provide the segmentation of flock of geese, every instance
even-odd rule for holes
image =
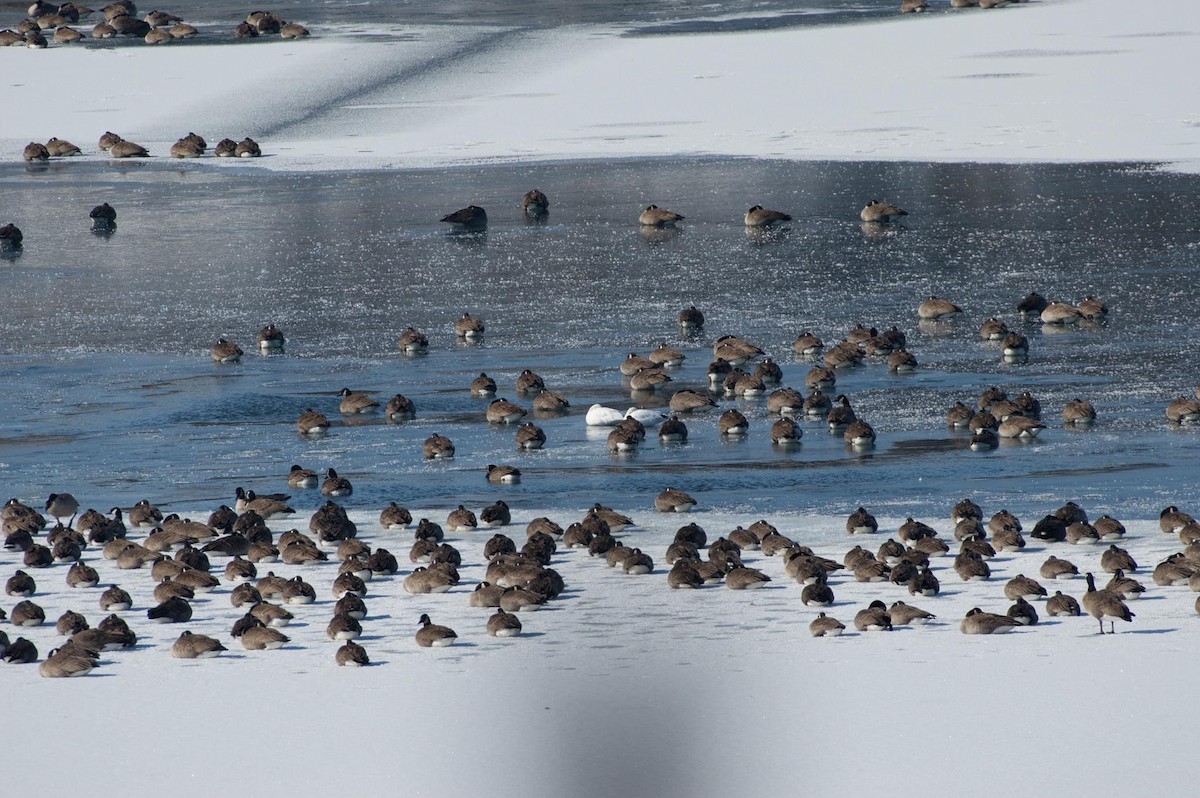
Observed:
[[[31,164],[42,164],[53,158],[80,156],[83,152],[80,147],[64,139],[52,137],[45,143],[31,142],[25,146],[22,154],[25,162]],[[117,133],[107,131],[99,137],[98,148],[114,159],[145,158],[151,157],[150,151],[138,143],[125,139]],[[228,138],[221,139],[213,148],[213,155],[220,157],[252,158],[262,156],[261,146],[249,136],[239,142]],[[205,138],[190,131],[186,136],[180,138],[169,148],[170,157],[179,159],[204,157],[208,151],[208,144]]]
[[[152,46],[195,38],[201,32],[178,15],[156,10],[139,19],[137,7],[132,0],[117,0],[99,10],[105,19],[91,28],[90,37],[96,40],[110,40],[119,37],[139,38]],[[13,29],[0,29],[0,46],[25,46],[31,49],[46,49],[50,43],[62,45],[74,44],[85,39],[85,34],[72,27],[97,11],[71,1],[58,5],[37,0],[26,9],[28,16]],[[286,40],[307,38],[310,34],[307,28],[297,23],[289,23],[275,13],[261,10],[251,12],[233,29],[234,39],[246,39],[277,35]]]
[[[373,583],[397,579],[410,595],[461,593],[470,607],[492,610],[483,626],[491,637],[521,636],[524,617],[558,598],[568,588],[559,568],[582,568],[586,557],[632,577],[660,574],[668,589],[697,590],[722,584],[730,590],[755,590],[781,578],[796,583],[800,603],[820,610],[808,627],[814,637],[838,637],[848,625],[829,614],[841,584],[877,585],[879,597],[855,613],[850,623],[860,634],[928,624],[938,616],[908,601],[935,601],[950,571],[962,582],[991,581],[996,558],[1006,559],[1005,572],[1037,567],[1038,578],[1015,573],[1000,590],[1008,605],[993,612],[974,607],[958,622],[962,634],[995,634],[1038,625],[1041,614],[1054,617],[1092,616],[1101,634],[1115,633],[1115,621],[1133,622],[1129,602],[1156,588],[1185,587],[1200,593],[1200,522],[1172,505],[1161,512],[1158,527],[1182,546],[1152,568],[1149,587],[1136,577],[1144,569],[1122,545],[1125,525],[1108,514],[1091,520],[1083,508],[1070,501],[1028,527],[1006,509],[990,515],[968,498],[953,506],[949,535],[910,517],[875,549],[858,542],[882,533],[877,519],[861,506],[845,520],[846,534],[857,543],[838,560],[822,556],[762,519],[714,538],[695,521],[679,527],[666,547],[651,554],[634,541],[637,525],[632,517],[598,503],[565,527],[546,516],[532,519],[515,535],[513,514],[503,499],[477,513],[461,505],[448,513],[444,525],[391,502],[364,536],[336,499],[349,495],[352,487],[330,470],[321,491],[329,499],[308,518],[307,530],[272,531],[267,521],[291,522],[296,513],[285,494],[258,494],[238,487],[232,505],[219,506],[205,522],[165,514],[145,499],[126,511],[85,511],[70,493],[52,493],[38,509],[11,498],[2,508],[4,560],[19,556],[21,565],[5,581],[5,594],[19,601],[0,616],[19,632],[50,622],[35,598],[60,590],[97,604],[106,617],[93,627],[83,612],[70,608],[53,622],[63,642],[42,658],[34,641],[0,630],[0,658],[11,664],[38,663],[42,677],[85,676],[111,651],[136,647],[142,623],[180,624],[183,630],[169,648],[176,659],[209,659],[229,650],[221,639],[185,628],[195,619],[231,621],[229,636],[250,652],[282,649],[291,641],[285,631],[298,614],[313,623],[319,593],[336,600],[325,626],[337,666],[367,666],[371,659],[359,639],[374,615],[367,604]],[[1082,575],[1068,552],[1101,549],[1098,566],[1110,579],[1100,588],[1093,573],[1083,573],[1086,588],[1077,598],[1057,588]],[[459,635],[422,612],[411,637],[418,647],[453,646]],[[654,507],[662,513],[687,513],[697,502],[680,491],[664,489]],[[296,465],[286,479],[295,490],[316,490],[318,476]],[[402,543],[405,531],[412,535],[406,563],[370,540]],[[458,590],[463,563],[485,571],[472,591]],[[1038,565],[1028,561],[1026,534],[1050,554]],[[119,580],[141,596],[152,583],[153,606],[140,606]],[[773,576],[752,561],[755,556],[774,560]],[[276,562],[294,568],[294,576],[275,574]],[[457,535],[462,549],[448,542]]]

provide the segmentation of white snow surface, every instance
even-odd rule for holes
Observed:
[[[664,552],[680,523],[699,522],[712,539],[754,519],[697,510],[685,517],[621,506],[638,524],[619,537],[651,554],[656,571],[646,576],[628,576],[579,550],[560,550],[553,563],[569,591],[539,611],[522,613],[524,635],[503,641],[485,635],[486,610],[468,607],[468,595],[484,574],[482,547],[494,530],[449,536],[464,557],[461,585],[444,595],[411,596],[401,589],[412,531],[382,531],[370,513],[353,513],[363,540],[399,555],[403,573],[369,582],[363,643],[375,664],[363,669],[338,668],[324,629],[332,613],[335,561],[305,566],[260,565],[259,574],[301,575],[317,589],[317,603],[295,607],[289,645],[278,651],[246,652],[228,634],[236,617],[228,583],[193,602],[195,617],[187,624],[159,625],[144,619],[152,587],[148,571],[121,571],[95,554],[87,559],[102,572],[98,589],[65,589],[66,564],[32,571],[48,624],[30,629],[0,628],[35,640],[43,657],[61,640],[52,623],[66,608],[83,612],[94,625],[103,617],[95,603],[105,585],[118,582],[134,595],[135,608],[123,613],[139,636],[137,649],[103,654],[102,667],[82,679],[40,679],[36,666],[0,665],[7,723],[0,737],[13,756],[5,771],[12,794],[51,794],[75,777],[59,764],[66,751],[96,793],[201,795],[233,787],[256,795],[325,794],[352,786],[359,795],[521,795],[526,796],[859,794],[889,785],[890,794],[1005,795],[1040,784],[1064,796],[1167,789],[1190,744],[1183,723],[1198,622],[1187,587],[1154,587],[1148,572],[1180,543],[1151,522],[1133,522],[1124,545],[1139,562],[1147,596],[1130,604],[1137,618],[1102,638],[1092,617],[1049,618],[1038,601],[1041,624],[996,637],[964,636],[957,625],[970,607],[1005,613],[1004,582],[1021,572],[1079,599],[1086,588],[1082,578],[1055,582],[1037,576],[1050,552],[1098,574],[1102,546],[1031,543],[1023,552],[993,558],[991,581],[964,583],[953,572],[949,555],[933,561],[944,591],[935,598],[915,598],[889,583],[858,583],[843,570],[830,579],[838,601],[826,611],[850,627],[840,639],[813,639],[806,628],[819,609],[800,604],[800,587],[783,573],[782,561],[748,550],[744,559],[774,580],[759,591],[668,590]],[[904,519],[880,519],[880,534],[848,537],[841,518],[769,518],[783,533],[838,561],[855,544],[875,550]],[[874,599],[906,601],[939,616],[927,626],[855,634],[853,615]],[[231,650],[214,660],[173,660],[169,646],[184,628],[220,638]],[[422,612],[459,632],[459,642],[446,649],[420,649],[413,638]],[[503,531],[519,542],[537,510],[522,510]],[[442,522],[446,508],[414,508],[414,513]],[[270,522],[276,532],[304,524],[304,517]],[[949,519],[923,519],[952,540]],[[19,566],[19,554],[0,554],[6,574]],[[584,514],[550,513],[564,527]]]
[[[403,38],[321,31],[310,41],[163,47],[0,49],[0,104],[35,111],[0,115],[0,149],[15,156],[28,141],[63,137],[93,152],[98,135],[111,129],[164,157],[172,141],[194,129],[209,138],[255,136],[268,156],[255,165],[280,170],[324,170],[445,165],[477,162],[722,155],[785,159],[991,161],[1155,161],[1194,171],[1200,163],[1200,113],[1194,105],[1191,64],[1200,28],[1200,8],[1191,0],[1044,0],[991,10],[945,8],[878,23],[739,33],[623,37],[615,30],[590,27],[535,31],[465,27],[405,29]],[[68,102],[46,102],[47,85],[68,86]],[[77,80],[85,74],[105,75],[103,80]]]

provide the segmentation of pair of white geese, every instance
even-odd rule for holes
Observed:
[[[646,426],[657,426],[667,419],[667,415],[657,411],[631,407],[623,413],[616,409],[599,404],[593,404],[589,409],[585,418],[586,426],[605,427],[615,427],[631,417]]]

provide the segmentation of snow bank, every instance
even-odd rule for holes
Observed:
[[[1200,10],[1188,0],[1160,0],[1133,8],[1124,0],[1045,0],[988,11],[938,9],[881,23],[743,33],[631,37],[593,28],[529,32],[501,29],[426,29],[409,40],[329,37],[294,43],[96,50],[0,50],[0,69],[9,75],[36,64],[40,78],[0,86],[3,106],[37,108],[36,114],[6,114],[0,122],[0,143],[14,158],[27,141],[57,135],[88,145],[107,127],[161,152],[188,130],[219,136],[238,130],[265,139],[269,168],[312,170],[448,164],[485,161],[698,155],[725,155],[798,159],[899,159],[965,161],[1163,161],[1190,170],[1200,165],[1200,117],[1190,103],[1189,64],[1200,27]],[[122,77],[111,86],[88,82],[89,99],[53,106],[42,101],[45,84],[72,85],[71,75],[115,68]]]

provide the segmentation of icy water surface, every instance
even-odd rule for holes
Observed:
[[[435,3],[414,0],[303,0],[268,8],[290,21],[298,21],[323,33],[339,32],[349,34],[377,31],[381,27],[412,25],[479,25],[541,28],[585,24],[617,25],[639,34],[758,29],[807,24],[867,20],[897,13],[899,0],[732,0],[718,3],[684,0],[650,3],[625,0],[514,0],[503,2],[478,2],[474,0],[451,0]],[[228,0],[204,0],[169,9],[207,33],[228,33],[250,11],[250,6]],[[0,3],[0,25],[16,27],[29,4],[23,1]],[[98,14],[81,21],[82,27],[102,20]],[[94,46],[122,46],[121,42],[87,42]],[[154,7],[138,8],[144,14]]]
[[[668,484],[685,489],[710,508],[753,515],[843,515],[862,503],[879,514],[942,517],[962,495],[1022,513],[1044,512],[1072,498],[1094,512],[1149,519],[1168,503],[1187,504],[1197,488],[1194,433],[1169,427],[1162,412],[1171,397],[1193,391],[1199,371],[1194,345],[1197,179],[1137,167],[788,163],[726,160],[518,166],[428,171],[292,175],[171,164],[56,164],[46,171],[0,166],[0,222],[15,221],[26,233],[23,254],[0,262],[8,302],[0,323],[5,428],[0,434],[2,492],[34,503],[53,490],[70,490],[87,506],[128,505],[146,496],[167,507],[210,508],[231,498],[235,485],[283,491],[288,466],[334,467],[355,482],[352,509],[376,509],[391,500],[425,506],[482,505],[502,496],[515,507],[581,508],[599,501],[643,513]],[[799,387],[812,363],[792,354],[791,342],[804,329],[834,343],[856,323],[903,329],[922,367],[913,376],[891,376],[880,360],[839,375],[838,387],[880,434],[875,450],[855,454],[817,422],[806,422],[802,446],[784,451],[769,443],[766,400],[719,399],[749,416],[752,430],[744,440],[721,440],[714,414],[688,419],[688,444],[662,446],[652,434],[634,455],[610,456],[603,432],[586,430],[582,416],[594,401],[614,407],[665,404],[668,394],[634,402],[617,369],[625,354],[672,342],[689,355],[670,388],[703,388],[715,337],[737,333],[759,344],[783,366],[784,384]],[[1048,428],[1037,442],[974,454],[944,425],[945,410],[992,384],[1038,396]],[[544,452],[517,454],[513,428],[490,426],[467,384],[482,370],[496,378],[502,395],[530,407],[513,383],[529,367],[572,401],[569,416],[534,418],[550,439]],[[1019,316],[1014,304],[1032,289],[1065,302],[1100,296],[1113,310],[1107,322],[1058,333]],[[344,386],[373,393],[383,402],[399,391],[417,403],[417,421],[395,425],[376,417],[342,420],[336,392]],[[1031,338],[1029,362],[1007,366],[977,328],[995,315]],[[872,196],[895,201],[911,211],[905,226],[881,233],[860,229],[856,212]],[[740,217],[755,202],[795,215],[789,230],[766,238],[748,236]],[[449,235],[437,218],[472,202],[489,209],[487,234]],[[915,307],[932,292],[963,305],[964,316],[946,325],[918,326]],[[676,233],[642,235],[636,213],[651,201],[688,216]],[[1101,422],[1091,431],[1062,430],[1061,406],[1076,395],[1096,402]],[[293,423],[306,406],[324,411],[336,424],[324,440],[302,440]],[[536,185],[552,198],[547,224],[526,224],[517,205],[522,192]],[[255,333],[273,321],[289,336],[285,356],[263,357],[252,352]],[[457,344],[451,327],[464,310],[487,320],[487,336],[478,347]],[[103,200],[117,207],[119,230],[108,239],[89,234],[87,211]],[[425,463],[420,444],[433,431],[451,436],[459,452],[450,462]],[[429,356],[403,358],[394,342],[409,324],[430,335]],[[483,479],[488,463],[514,463],[526,474],[522,484],[500,490]],[[689,303],[704,309],[709,324],[696,338],[681,338],[674,317]],[[207,349],[221,335],[249,352],[241,365],[214,365]],[[300,509],[318,504],[316,491],[296,497]]]

